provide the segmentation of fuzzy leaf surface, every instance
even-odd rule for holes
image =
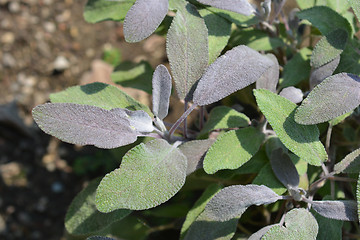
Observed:
[[[259,149],[264,139],[264,135],[259,131],[252,127],[249,127],[237,130],[233,130],[225,133],[218,137],[215,143],[211,146],[206,155],[203,163],[205,172],[209,174],[213,174],[219,170],[226,169],[237,169],[251,159],[256,153]]]
[[[154,129],[152,119],[147,113],[141,110],[137,111],[132,111],[125,109],[125,113],[127,114],[129,118],[128,118],[131,127],[135,128],[135,130],[140,134],[138,135],[149,133],[153,131]]]
[[[289,100],[294,103],[298,103],[302,101],[303,99],[303,93],[301,89],[297,88],[291,86],[283,89],[282,90],[279,94],[281,96]]]
[[[329,125],[330,123],[333,127],[334,126],[342,122],[343,121],[353,113],[355,111],[351,111],[349,112],[344,114],[329,121]]]
[[[226,10],[227,10],[248,16],[254,13],[256,11],[255,10],[247,0],[230,0],[226,1],[220,0],[198,0],[200,3],[221,9]]]
[[[116,239],[102,236],[92,236],[90,237],[89,237],[85,240],[114,240]]]
[[[265,56],[271,59],[273,64],[272,65],[256,82],[256,89],[267,89],[275,93],[276,92],[276,88],[279,80],[279,64],[277,59],[275,55],[271,54],[268,54]]]
[[[344,222],[339,220],[331,219],[324,217],[317,213],[318,212],[313,211],[312,213],[316,219],[318,224],[319,228],[318,234],[316,239],[319,240],[337,240],[342,239],[342,230],[343,224]]]
[[[152,101],[153,107],[152,107],[154,115],[161,119],[162,120],[168,115],[169,103],[171,92],[172,83],[170,74],[167,69],[164,65],[159,65],[155,70],[155,71],[153,75],[152,84],[153,90]]]
[[[166,15],[168,11],[168,0],[136,0],[135,4],[131,7],[126,16],[124,22],[124,34],[126,42],[138,42],[148,37],[155,31],[162,21]]]
[[[323,145],[319,140],[319,136],[320,134],[317,126],[309,126],[301,125],[295,122],[294,116],[297,105],[289,100],[284,98],[264,89],[253,90],[259,107],[267,119],[281,141],[287,148],[311,165],[320,166],[322,162],[327,159],[327,154]]]
[[[360,77],[352,74],[341,73],[332,76],[326,79],[314,88],[296,111],[295,118],[296,122],[303,124],[315,124],[328,121],[344,114],[356,108],[360,103]]]
[[[333,31],[324,36],[316,45],[313,51],[310,63],[312,67],[317,68],[318,68],[328,63],[336,58],[342,53],[345,48],[347,41],[347,37],[348,35],[346,31],[342,29],[337,29]]]
[[[176,2],[177,11],[175,16],[168,31],[166,48],[169,61],[179,99],[184,99],[191,100],[193,90],[195,83],[199,80],[208,64],[209,55],[208,50],[208,31],[204,21],[194,6],[182,0]]]
[[[274,226],[275,226],[274,223],[273,225],[269,225],[262,228],[256,232],[251,235],[248,239],[249,240],[261,240],[264,235],[265,235],[268,230]]]
[[[285,153],[283,153],[282,149],[278,149],[274,151],[273,151],[270,158],[271,166],[276,176],[280,181],[282,184],[288,188],[297,188],[299,184],[299,175],[295,166],[288,155]]]
[[[246,46],[238,46],[228,51],[217,59],[214,63],[209,66],[200,80],[194,93],[194,103],[200,106],[211,104],[253,83],[260,78],[267,69],[273,64],[271,60],[265,56],[263,56],[256,51]]]
[[[126,145],[135,142],[137,138],[137,131],[130,127],[130,123],[124,109],[105,110],[101,108],[92,106],[68,103],[48,103],[46,104],[35,107],[32,112],[34,120],[43,131],[64,141],[69,143],[83,145],[95,145],[96,147],[108,149]]]
[[[353,74],[360,75],[360,54],[355,50],[360,48],[360,41],[356,38],[352,38],[354,39],[349,39],[349,44],[347,44],[345,49],[341,55],[340,61],[339,65],[336,70],[336,73],[344,72]]]
[[[260,22],[260,19],[257,17],[253,15],[249,16],[242,15],[231,11],[221,9],[212,7],[205,8],[212,12],[233,23],[240,27],[249,27]]]
[[[323,80],[332,75],[339,64],[340,60],[340,56],[337,56],[337,57],[328,63],[327,63],[323,65],[318,68],[316,68],[311,71],[310,78],[309,83],[310,81],[310,89],[312,89],[317,85],[323,81]]]
[[[349,154],[342,160],[334,166],[334,170],[336,174],[338,174],[342,172],[349,173],[356,173],[360,172],[360,149],[356,149],[358,150],[355,150]]]
[[[355,201],[349,200],[339,200],[335,201],[312,201],[312,208],[318,213],[323,216],[331,219],[335,219],[345,221],[356,221],[358,220],[357,213],[357,204]]]
[[[353,10],[358,20],[360,21],[360,2],[356,0],[348,0],[349,4],[350,2],[351,7]]]
[[[97,210],[95,204],[95,197],[96,189],[100,182],[100,179],[96,179],[91,181],[88,186],[79,193],[73,200],[67,211],[65,219],[65,225],[66,229],[70,234],[75,235],[84,235],[96,232],[101,230],[109,226],[114,222],[119,220],[125,217],[132,212],[126,209],[121,209],[108,213],[102,213]]]
[[[268,161],[266,164],[262,166],[258,174],[252,182],[252,184],[261,185],[263,185],[269,188],[277,194],[280,195],[286,192],[287,188],[281,183],[274,173],[272,169],[271,165]]]
[[[356,193],[357,207],[357,212],[359,217],[360,215],[360,175],[359,173],[358,181],[357,182]],[[359,224],[360,222],[360,217],[359,219]]]
[[[287,213],[285,217],[285,227],[278,225],[273,227],[263,236],[262,240],[295,240],[302,239],[311,240],[315,240],[318,232],[318,225],[314,216],[310,212],[303,208],[296,208]]]
[[[86,85],[70,87],[63,91],[56,93],[50,94],[50,99],[52,103],[71,103],[89,105],[99,107],[108,110],[115,108],[124,108],[135,111],[136,110],[142,110],[153,116],[150,110],[147,106],[140,103],[130,96],[118,88],[114,86],[99,82],[95,82]]]
[[[209,117],[199,135],[199,137],[201,137],[214,130],[219,129],[233,128],[240,127],[245,127],[249,125],[250,121],[250,119],[244,114],[239,112],[232,108],[225,106],[220,106],[213,108],[210,112]]]
[[[167,201],[178,192],[183,185],[185,181],[187,166],[186,158],[178,149],[161,139],[156,139],[145,144],[141,143],[132,149],[124,156],[120,167],[107,175],[103,178],[97,190],[96,197],[96,205],[99,211],[104,212],[110,212],[114,210],[123,208],[135,210],[141,210],[151,208],[159,205]]]

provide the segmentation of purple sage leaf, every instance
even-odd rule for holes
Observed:
[[[172,85],[171,78],[170,74],[167,69],[164,65],[159,65],[155,70],[153,75],[152,82],[153,91],[152,92],[152,101],[153,107],[152,107],[154,115],[158,117],[159,119],[163,120],[168,114],[169,105],[169,101],[171,93],[171,89]]]
[[[299,89],[292,86],[282,89],[282,91],[278,94],[281,96],[288,99],[294,103],[298,103],[302,101],[303,99],[303,92]]]
[[[221,9],[230,11],[238,13],[244,15],[248,16],[254,13],[256,11],[255,10],[247,0],[198,0],[200,3]]]
[[[152,118],[146,112],[141,110],[135,111],[124,109],[129,118],[130,126],[134,128],[139,134],[139,135],[149,133],[153,131],[154,129],[152,121]],[[115,109],[111,110],[114,111],[114,110]]]
[[[346,221],[356,221],[358,220],[357,211],[357,204],[355,201],[349,200],[338,200],[334,201],[312,201],[312,207],[316,212],[325,217],[332,219],[334,219]]]
[[[256,89],[267,89],[275,93],[276,93],[276,89],[279,79],[279,64],[277,59],[275,55],[271,54],[268,54],[265,56],[272,60],[272,66],[266,71],[264,73],[256,82]]]
[[[340,55],[328,63],[323,65],[318,68],[313,69],[311,72],[309,81],[311,90],[317,85],[322,82],[326,78],[331,76],[339,64],[340,60]]]

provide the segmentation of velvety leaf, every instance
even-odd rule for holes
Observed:
[[[350,8],[350,4],[346,1],[340,0],[318,0],[317,5],[321,6],[321,5],[330,7],[332,9],[340,13],[344,13]]]
[[[302,81],[308,78],[311,70],[310,63],[311,50],[307,48],[303,48],[291,58],[284,67],[283,76],[283,81],[280,83],[281,87],[285,87],[294,86],[301,82]]]
[[[268,54],[265,56],[271,59],[273,64],[272,65],[256,82],[256,89],[267,89],[275,93],[276,92],[276,88],[279,80],[279,64],[277,59],[275,55],[271,54]]]
[[[187,175],[191,175],[190,174],[198,169],[203,167],[203,161],[205,153],[207,152],[210,147],[215,141],[215,139],[208,139],[204,140],[195,140],[187,142],[179,146],[179,150],[186,156],[187,160]]]
[[[309,211],[303,208],[295,208],[286,214],[285,219],[285,227],[278,225],[273,227],[263,236],[262,240],[297,240],[302,239],[311,240],[315,240],[318,232],[318,225],[315,218],[313,216]]]
[[[162,139],[156,139],[145,144],[141,143],[128,152],[123,158],[120,168],[106,175],[102,180],[97,190],[96,197],[96,205],[99,211],[104,212],[110,212],[117,209],[124,208],[135,210],[141,210],[151,208],[159,205],[167,201],[179,191],[185,181],[187,165],[186,158],[176,147],[172,146]]]
[[[316,68],[311,71],[309,83],[310,84],[310,88],[311,90],[317,85],[322,82],[326,78],[331,76],[339,64],[340,60],[340,56],[337,56],[337,57],[328,63],[327,63],[323,65],[318,68]]]
[[[152,119],[147,113],[141,110],[137,111],[132,111],[125,109],[125,111],[129,118],[128,119],[130,123],[130,126],[134,128],[139,134],[144,134],[152,132],[154,129]],[[123,110],[121,109],[116,109],[118,110]],[[113,110],[114,112],[115,110],[115,109]]]
[[[269,225],[262,228],[256,232],[251,235],[248,239],[249,240],[261,240],[264,235],[265,235],[268,230],[274,226],[275,226],[274,223],[273,225]]]
[[[315,6],[316,0],[296,0],[297,3],[300,8],[301,9],[305,9],[310,8],[314,6]]]
[[[231,29],[231,22],[220,16],[212,12],[205,8],[199,10],[200,15],[202,16],[205,22],[208,32],[209,64],[213,63],[216,59],[221,53],[226,46],[230,37]]]
[[[199,0],[197,1],[203,4],[212,6],[218,8],[231,11],[242,14],[247,16],[252,14],[256,11],[255,10],[247,0],[230,0],[226,1],[220,0]]]
[[[228,170],[236,174],[241,174],[258,173],[263,166],[268,163],[268,160],[265,151],[262,149],[260,149],[251,159],[239,168],[235,170]]]
[[[137,137],[137,133],[134,129],[130,127],[130,123],[124,110],[120,109],[111,110],[107,110],[97,107],[86,105],[67,103],[49,103],[35,107],[32,112],[34,120],[43,131],[58,138],[63,141],[74,144],[87,145],[94,145],[100,148],[114,148],[126,145],[136,141]]]
[[[360,22],[360,2],[357,0],[348,0],[349,4],[350,2],[351,8],[352,8],[354,12],[357,17],[357,18]]]
[[[200,80],[194,93],[194,103],[201,106],[213,103],[225,97],[238,90],[242,89],[258,80],[265,71],[273,64],[271,60],[248,47],[244,46],[237,46],[220,57],[212,64],[208,68]]]
[[[153,75],[152,84],[153,90],[152,101],[153,107],[152,107],[154,115],[158,117],[158,118],[162,120],[163,119],[168,115],[169,103],[171,92],[172,83],[170,74],[167,69],[164,65],[159,65],[155,70],[154,74]]]
[[[169,30],[168,29],[166,49],[169,61],[177,92],[180,99],[186,99],[191,100],[194,85],[202,75],[208,64],[209,55],[208,50],[208,31],[204,21],[199,14],[194,6],[183,0],[176,2],[177,11]]]
[[[312,201],[311,203],[312,208],[318,213],[323,216],[328,218],[346,221],[356,221],[358,220],[357,213],[357,204],[355,201],[349,200],[339,200],[335,201]]]
[[[109,1],[107,0],[88,0],[84,9],[84,18],[87,22],[94,23],[109,20],[120,21],[124,20],[126,14],[136,0]]]
[[[359,175],[357,184],[356,193],[357,207],[357,211],[359,217],[360,215],[360,173]],[[360,217],[359,219],[359,224],[360,222]]]
[[[127,61],[124,61],[114,69],[114,71],[111,75],[111,79],[116,83],[124,87],[129,87],[139,89],[144,91],[150,94],[152,89],[152,78],[153,70],[150,64],[146,61],[142,61],[139,63],[135,63]]]
[[[275,175],[269,162],[267,162],[260,170],[258,174],[252,182],[252,184],[261,185],[267,186],[269,188],[277,194],[280,195],[286,192],[287,190],[284,186],[278,179]]]
[[[298,187],[299,183],[299,175],[295,166],[288,155],[285,153],[283,153],[282,149],[278,149],[274,151],[273,151],[270,158],[271,166],[276,176],[280,181],[282,184],[288,188],[292,188],[294,189]]]
[[[223,129],[241,127],[245,127],[249,125],[250,121],[250,119],[244,114],[237,111],[236,110],[226,106],[220,106],[213,108],[210,112],[208,119],[204,126],[199,135],[199,137],[201,137],[212,131],[216,129]]]
[[[238,26],[243,28],[252,26],[258,24],[260,21],[261,20],[257,17],[253,15],[249,16],[242,15],[231,11],[221,9],[212,7],[206,7],[208,10],[237,25]]]
[[[264,89],[253,90],[259,107],[267,119],[281,141],[288,149],[297,155],[302,159],[312,165],[319,166],[327,159],[327,155],[323,145],[319,140],[319,129],[315,126],[306,126],[296,123],[294,119],[295,110],[297,105],[288,100],[269,91]]]
[[[206,206],[203,214],[209,218],[215,221],[227,221],[233,218],[240,217],[245,211],[249,206],[254,205],[258,206],[275,202],[282,198],[266,186],[261,186],[250,184],[248,185],[235,185],[227,187],[223,189],[212,198]]]
[[[114,108],[125,108],[131,110],[142,110],[146,112],[152,116],[150,109],[146,106],[140,103],[122,91],[118,88],[114,86],[98,82],[87,84],[88,85],[70,87],[63,91],[56,93],[50,94],[50,99],[52,103],[72,103],[88,105],[99,107],[105,109],[110,110]]]
[[[342,233],[343,221],[332,219],[326,218],[314,211],[312,213],[316,219],[318,224],[319,228],[318,234],[316,239],[319,240],[337,240],[342,239]]]
[[[321,39],[316,45],[313,51],[310,63],[312,67],[317,68],[318,68],[330,62],[336,58],[342,53],[345,48],[347,41],[347,37],[348,33],[345,30],[341,29],[337,29],[331,32],[330,32]]]
[[[191,225],[196,219],[203,211],[204,210],[206,205],[214,195],[220,191],[221,187],[221,186],[217,184],[213,184],[206,188],[206,189],[201,196],[195,203],[193,207],[188,213],[184,222],[181,229],[181,235],[180,239],[183,239]]]
[[[334,166],[334,171],[337,175],[338,174],[342,172],[349,173],[356,173],[360,172],[360,148],[356,150],[355,150],[349,154],[342,160]]]
[[[162,21],[166,15],[168,11],[168,0],[136,0],[135,4],[131,7],[126,16],[124,22],[124,34],[126,42],[138,42],[148,37],[155,31]]]
[[[320,32],[324,35],[326,35],[331,32],[335,29],[339,29],[338,28],[346,30],[351,37],[352,33],[353,35],[351,26],[349,22],[343,17],[335,11],[328,7],[324,6],[316,6],[311,8],[303,10],[297,13],[297,16],[302,19],[305,19],[311,22],[312,25],[319,29]]]
[[[216,142],[211,146],[206,155],[204,161],[203,166],[206,173],[211,174],[223,169],[234,169],[238,168],[251,159],[259,149],[264,139],[264,135],[258,130],[252,127],[237,130],[233,130],[223,134],[217,138]]]
[[[351,111],[347,113],[333,119],[329,121],[329,125],[330,123],[333,127],[334,126],[342,122],[343,121],[353,113],[355,111]]]
[[[356,108],[360,103],[360,79],[358,76],[351,74],[341,73],[332,76],[326,79],[314,88],[296,111],[295,118],[296,122],[303,124],[315,124],[327,121],[342,115]]]
[[[358,75],[360,75],[360,55],[359,51],[356,50],[360,48],[360,41],[356,38],[352,39],[349,39],[349,44],[347,44],[345,49],[341,55],[340,61],[339,65],[336,70],[337,73],[343,72],[350,73]]]
[[[85,240],[116,240],[113,238],[106,237],[102,236],[91,236],[93,237],[89,237]]]
[[[291,87],[284,88],[279,94],[281,96],[293,102],[294,103],[298,103],[302,101],[303,99],[303,94],[302,90],[291,86]]]
[[[65,227],[68,232],[73,235],[84,235],[96,232],[101,230],[109,226],[113,223],[127,216],[132,211],[125,209],[121,209],[114,211],[110,213],[102,213],[97,210],[95,204],[95,195],[96,189],[100,182],[100,179],[97,179],[90,182],[88,186],[79,193],[73,200],[67,211],[65,219]]]

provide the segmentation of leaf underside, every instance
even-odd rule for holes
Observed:
[[[318,68],[313,69],[310,75],[310,88],[311,90],[317,85],[323,81],[323,80],[332,75],[339,64],[340,60],[340,56],[337,56],[337,57],[328,63],[323,65]]]
[[[358,220],[357,211],[357,204],[355,201],[349,200],[339,200],[335,201],[313,201],[311,206],[316,212],[325,217],[332,219],[334,219],[346,221],[356,221]]]
[[[267,54],[266,56],[271,59],[273,64],[272,65],[256,82],[256,89],[267,89],[275,93],[276,92],[276,88],[279,80],[279,64],[277,59],[275,55],[271,54]]]
[[[279,94],[281,96],[293,102],[294,103],[298,103],[302,101],[303,99],[303,94],[301,90],[301,89],[296,88],[291,86],[283,89],[282,90]]]

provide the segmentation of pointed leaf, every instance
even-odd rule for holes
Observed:
[[[99,211],[104,212],[110,212],[117,209],[124,208],[135,210],[141,210],[151,208],[159,205],[167,201],[178,192],[183,185],[185,181],[187,165],[186,158],[176,147],[172,146],[162,139],[156,139],[145,144],[141,143],[128,152],[123,158],[120,168],[106,175],[102,180],[97,190],[96,197],[96,205]]]
[[[278,149],[274,151],[273,151],[270,158],[271,166],[276,176],[280,181],[285,186],[289,189],[290,188],[296,189],[298,187],[299,183],[299,175],[295,166],[288,155],[285,153],[283,153],[282,149]]]
[[[124,34],[126,42],[138,42],[148,37],[155,31],[162,21],[166,15],[168,11],[168,0],[136,0],[135,4],[131,7],[126,16],[124,22]]]
[[[195,140],[187,142],[179,146],[179,150],[187,157],[187,175],[191,175],[190,174],[198,169],[203,167],[203,161],[205,153],[207,152],[210,147],[215,141],[215,139],[207,139],[205,140]]]
[[[94,145],[100,148],[114,148],[126,145],[136,141],[137,137],[137,132],[131,128],[125,111],[111,111],[92,106],[67,103],[48,103],[46,104],[35,107],[32,112],[34,120],[43,131],[58,138],[63,141],[74,144],[87,145]]]
[[[281,96],[293,102],[294,103],[298,103],[302,101],[303,99],[303,91],[302,93],[301,89],[297,88],[291,86],[291,87],[284,88],[279,94]]]
[[[245,127],[249,126],[250,120],[246,115],[237,111],[236,110],[226,106],[219,106],[214,108],[213,108],[210,113],[207,121],[204,126],[199,135],[199,137],[201,137],[212,131],[216,129],[223,129],[241,127]]]
[[[275,240],[273,239],[282,240],[297,240],[302,239],[311,240],[315,240],[318,232],[318,225],[316,220],[310,212],[305,209],[301,208],[296,208],[287,213],[285,217],[285,227],[278,225],[273,227],[263,236],[262,240]]]
[[[110,213],[105,214],[100,212],[96,209],[95,202],[95,195],[96,189],[100,182],[100,179],[97,179],[90,182],[88,186],[79,193],[74,199],[68,209],[65,219],[65,225],[66,229],[70,234],[75,235],[84,235],[96,232],[101,230],[109,226],[113,223],[127,216],[132,211],[125,209],[120,209]]]
[[[346,113],[356,108],[360,103],[360,79],[358,76],[351,74],[341,73],[332,76],[326,79],[314,88],[296,111],[295,118],[296,122],[303,124],[315,124],[328,121]]]
[[[360,22],[360,2],[357,0],[348,0],[349,4],[350,2],[351,8],[352,8],[354,12],[357,17],[357,18]]]
[[[332,219],[334,219],[346,221],[356,221],[358,220],[357,213],[357,204],[355,201],[349,200],[338,200],[336,201],[312,201],[311,203],[312,208],[318,213],[323,216]]]
[[[208,10],[220,16],[225,19],[226,19],[232,23],[236,24],[238,26],[243,28],[252,26],[257,24],[260,22],[260,18],[256,17],[255,15],[247,16],[243,15],[230,11],[212,7],[206,7]]]
[[[155,71],[153,75],[152,84],[153,90],[152,101],[153,107],[152,107],[154,115],[158,117],[158,118],[162,120],[168,115],[169,103],[171,92],[172,83],[170,74],[167,69],[164,65],[159,65],[155,70]]]
[[[219,136],[215,143],[211,146],[206,155],[204,161],[204,169],[206,173],[211,174],[223,169],[237,169],[251,159],[259,149],[264,139],[264,135],[259,131],[253,127],[243,128],[244,129],[234,130],[230,131]]]
[[[318,212],[313,211],[312,213],[316,219],[319,226],[319,229],[318,234],[316,239],[319,240],[337,240],[342,239],[342,230],[343,224],[344,222],[339,220],[331,219],[324,217],[317,213]]]
[[[233,218],[240,217],[245,211],[249,206],[254,205],[258,206],[275,202],[282,198],[266,186],[261,186],[250,184],[248,185],[234,185],[223,189],[212,198],[206,206],[203,214],[215,221],[227,221]]]
[[[176,2],[177,11],[172,23],[168,31],[166,48],[169,61],[177,92],[180,99],[184,99],[191,100],[194,85],[202,75],[208,63],[208,32],[205,23],[193,5],[182,0]]]
[[[337,57],[328,63],[323,65],[318,68],[313,69],[310,75],[310,88],[311,90],[317,85],[322,82],[326,78],[331,76],[339,64],[340,60],[340,56],[337,56]]]
[[[273,64],[271,60],[248,47],[244,46],[237,46],[220,57],[212,64],[208,68],[200,80],[194,93],[194,103],[201,106],[213,103],[225,97],[238,90],[242,89],[258,80],[265,71]]]
[[[254,90],[254,94],[259,107],[267,119],[281,141],[286,147],[302,159],[310,164],[317,166],[320,166],[322,162],[328,158],[324,147],[319,140],[319,129],[315,126],[306,126],[296,123],[294,119],[295,110],[297,105],[288,100],[269,91],[264,89],[257,90]]]
[[[256,82],[256,89],[267,89],[275,93],[276,92],[276,88],[279,80],[279,64],[277,59],[275,55],[271,54],[268,54],[265,56],[271,59],[273,64],[272,65]]]
[[[313,51],[310,63],[312,67],[317,68],[318,68],[328,63],[336,58],[342,53],[345,48],[347,41],[347,39],[348,35],[346,31],[342,29],[337,29],[333,31],[324,36],[316,45]]]
[[[252,184],[261,185],[263,185],[269,188],[277,194],[280,195],[286,192],[287,190],[284,186],[278,179],[274,173],[272,169],[271,165],[268,161],[265,165],[263,165],[258,174],[252,182]]]
[[[220,0],[198,0],[200,3],[222,9],[231,11],[242,14],[247,16],[252,14],[256,11],[255,10],[247,0],[230,0],[226,1]]]
[[[334,126],[340,123],[346,119],[347,117],[351,116],[354,111],[353,110],[349,112],[333,119],[329,121],[329,125],[330,123],[333,127]]]
[[[56,93],[50,94],[50,99],[52,103],[74,103],[79,104],[90,105],[98,107],[105,109],[110,110],[114,108],[124,108],[135,111],[136,110],[143,110],[152,116],[150,109],[146,106],[140,103],[122,91],[118,88],[114,86],[98,82],[87,84],[88,85],[70,87],[63,91]]]
[[[355,150],[349,154],[342,160],[334,166],[334,171],[337,175],[338,174],[342,172],[349,173],[356,173],[360,172],[360,148],[356,150]]]
[[[137,111],[132,111],[125,109],[125,111],[129,118],[128,119],[130,123],[130,126],[134,128],[140,135],[152,132],[154,129],[151,117],[145,112],[141,110]]]
[[[248,239],[249,240],[261,240],[262,238],[266,233],[268,231],[274,226],[275,226],[274,223],[273,225],[269,225],[262,228],[256,232],[251,235]]]

